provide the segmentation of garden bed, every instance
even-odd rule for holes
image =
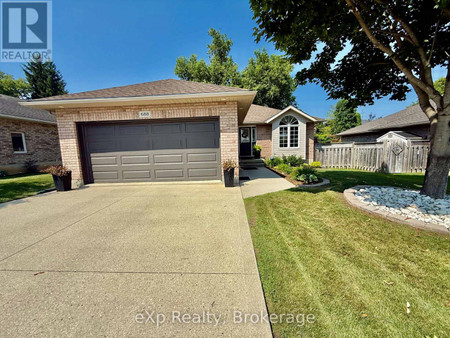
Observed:
[[[326,179],[318,178],[318,181],[309,183],[304,183],[304,182],[293,179],[289,174],[286,174],[280,171],[275,168],[272,168],[268,166],[266,166],[266,168],[277,174],[296,186],[309,187],[311,187],[322,186],[330,183],[330,181]]]

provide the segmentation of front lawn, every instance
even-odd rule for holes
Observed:
[[[390,175],[349,170],[320,170],[320,176],[331,179],[331,187],[311,190],[295,189],[249,198],[245,202],[260,273],[270,314],[292,313],[313,314],[317,320],[312,324],[299,325],[284,323],[272,325],[275,335],[281,337],[304,336],[344,336],[348,337],[381,336],[404,337],[447,336],[450,329],[450,237],[417,230],[368,215],[347,205],[340,191],[357,184],[393,185],[418,189],[423,179],[422,175]],[[410,315],[406,309],[407,301],[410,305]]]
[[[8,201],[17,199],[33,195],[37,192],[54,187],[52,176],[48,174],[28,174],[26,175],[21,175],[5,177],[0,178],[0,204]]]

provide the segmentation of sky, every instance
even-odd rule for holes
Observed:
[[[231,55],[238,64],[240,69],[244,68],[255,49],[266,47],[269,53],[283,54],[274,48],[273,44],[264,41],[256,44],[253,34],[253,29],[256,25],[248,1],[243,0],[209,1],[203,0],[175,1],[163,0],[159,1],[145,0],[53,0],[53,60],[63,75],[70,93],[178,77],[174,73],[176,57],[196,54],[201,58],[206,58],[207,44],[211,42],[207,30],[212,27],[228,35],[233,41]],[[327,94],[319,85],[308,84],[298,87],[294,94],[299,107],[307,113],[319,117],[325,117],[336,100],[327,100]],[[400,102],[386,99],[377,100],[374,105],[357,108],[365,119],[371,112],[378,117],[388,115],[404,108],[417,99],[411,92],[406,101]],[[20,63],[8,63],[0,62],[0,70],[16,77],[24,77]],[[296,65],[295,71],[303,66]]]

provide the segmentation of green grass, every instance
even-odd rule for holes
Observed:
[[[367,185],[394,186],[418,190],[422,187],[424,176],[423,174],[387,174],[375,172],[370,172],[358,170],[327,169],[319,169],[319,176],[330,180],[331,184],[329,189],[342,192],[346,189],[350,188],[356,185]],[[447,187],[447,194],[450,194],[450,183]]]
[[[285,337],[301,336],[312,337],[338,336],[343,337],[368,337],[379,336],[402,337],[447,337],[450,330],[450,250],[449,237],[418,230],[371,216],[348,206],[339,191],[357,184],[393,185],[419,189],[424,176],[416,175],[389,175],[346,170],[321,170],[321,176],[332,180],[331,187],[310,191],[295,189],[249,198],[245,202],[260,273],[270,314],[294,313],[313,314],[316,319],[314,323],[301,326],[286,323],[274,324],[273,329],[276,336]],[[411,304],[409,316],[406,312],[406,302]]]
[[[37,192],[43,190],[51,188],[54,186],[52,176],[48,174],[28,174],[24,175],[21,175],[5,177],[0,178],[0,204],[8,201],[17,199],[33,195]]]

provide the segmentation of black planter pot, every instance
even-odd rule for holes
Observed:
[[[57,191],[67,191],[71,190],[71,173],[68,173],[68,174],[64,176],[60,176],[52,175],[53,177],[55,187]]]
[[[225,187],[234,187],[234,168],[232,168],[228,170],[224,170],[224,173]]]
[[[254,151],[253,155],[255,159],[260,159],[261,155],[261,153],[256,151]]]

